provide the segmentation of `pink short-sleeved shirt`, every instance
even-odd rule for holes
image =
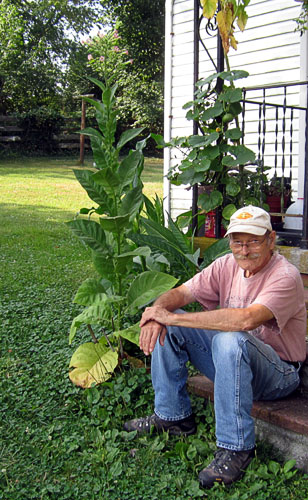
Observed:
[[[303,283],[298,270],[281,255],[275,252],[271,259],[263,269],[249,278],[244,277],[244,272],[238,265],[232,253],[220,258],[185,283],[196,300],[207,310],[212,310],[218,307],[223,308],[243,308],[253,304],[261,304],[269,308],[275,317],[256,329],[248,332],[272,346],[281,358],[288,361],[303,361],[306,357],[306,342],[305,344],[307,314],[305,304]]]

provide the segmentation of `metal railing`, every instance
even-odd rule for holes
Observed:
[[[289,83],[243,88],[243,104],[242,121],[243,143],[255,151],[258,165],[275,183],[272,187],[273,192],[279,199],[279,204],[270,208],[273,224],[281,240],[287,244],[295,244],[307,249],[308,221],[307,213],[308,181],[308,127],[307,98],[308,82],[294,82]],[[289,206],[297,201],[299,202],[288,211]]]

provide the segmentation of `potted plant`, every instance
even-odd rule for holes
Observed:
[[[269,181],[267,185],[265,190],[266,196],[266,202],[269,208],[268,209],[271,214],[280,214],[284,213],[291,203],[291,188],[290,179],[274,175]],[[281,230],[283,226],[282,215],[271,215],[271,219],[273,227],[277,230]]]

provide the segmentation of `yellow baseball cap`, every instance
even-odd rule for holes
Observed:
[[[255,206],[250,205],[246,207],[243,207],[238,210],[231,216],[229,225],[225,236],[232,233],[246,233],[256,235],[264,235],[268,231],[272,231],[272,227],[269,213],[264,210],[260,208]]]

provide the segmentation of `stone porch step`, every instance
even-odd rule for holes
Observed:
[[[308,473],[308,401],[299,390],[289,397],[276,401],[262,401],[254,402],[252,411],[252,415],[255,419],[256,433],[259,439],[268,441],[278,449],[285,460],[295,459],[297,467]],[[203,375],[197,375],[188,379],[188,390],[204,398],[213,402],[214,398],[213,383]]]
[[[308,399],[302,397],[301,393],[297,392],[290,396],[276,401],[257,401],[253,403],[252,416],[282,427],[289,430],[303,434],[308,436]],[[197,375],[188,379],[188,387],[190,391],[196,394],[212,401],[214,400],[213,383],[203,375]],[[307,458],[308,456],[308,448],[307,450]]]

